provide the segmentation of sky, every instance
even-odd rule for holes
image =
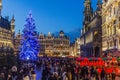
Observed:
[[[32,14],[35,21],[36,27],[38,32],[47,34],[49,32],[53,33],[56,32],[60,32],[58,31],[62,30],[67,33],[78,31],[80,32],[81,26],[82,28],[83,16],[84,4],[84,0],[4,0],[2,1],[3,7],[2,12],[2,16],[9,16],[10,20],[13,14],[15,17],[15,30],[17,34],[20,29],[21,32],[24,27],[25,21],[30,10],[32,11]],[[92,6],[95,10],[97,0],[92,0]]]

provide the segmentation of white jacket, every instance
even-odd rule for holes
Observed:
[[[68,80],[68,76],[67,78],[66,73],[65,71],[62,75],[63,80]]]

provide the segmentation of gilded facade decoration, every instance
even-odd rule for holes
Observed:
[[[70,41],[68,37],[64,35],[64,32],[62,31],[60,31],[58,36],[55,36],[49,32],[48,35],[47,35],[40,33],[38,36],[38,37],[40,44],[40,51],[39,56],[45,55],[50,56],[69,56],[70,52],[69,54],[70,42]],[[20,42],[22,38],[21,37],[20,31],[16,36],[14,40],[15,42],[14,46],[15,44],[15,53],[19,53]]]
[[[119,42],[120,38],[120,26],[119,28],[120,24],[120,0],[103,0],[102,11],[102,49],[103,53],[115,53],[113,52],[118,51],[120,50],[120,46]]]
[[[101,29],[102,20],[101,13],[101,5],[100,0],[98,0],[97,4],[97,8],[95,12],[93,12],[93,10],[91,6],[91,0],[85,0],[84,5],[84,16],[83,27],[81,31],[80,43],[81,55],[81,56],[90,57],[94,57],[92,56],[96,57],[100,57],[101,55],[102,46]]]
[[[14,52],[14,44],[13,46],[14,34],[15,33],[14,30],[15,27],[14,22],[15,22],[14,15],[10,21],[9,22],[9,17],[4,17],[6,18],[2,17],[1,13],[2,9],[2,0],[0,0],[0,54],[1,52],[0,57],[2,55],[13,54]]]
[[[55,36],[49,32],[47,36],[41,33],[39,37],[40,45],[41,45],[40,48],[40,54],[43,53],[41,54],[45,54],[49,56],[68,56],[69,55],[70,41],[68,37],[64,35],[64,33],[65,32],[61,31],[59,32],[59,36]]]

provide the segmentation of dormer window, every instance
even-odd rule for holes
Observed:
[[[64,32],[62,31],[60,31],[59,36],[62,37],[64,36]]]

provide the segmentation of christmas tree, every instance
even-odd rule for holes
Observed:
[[[39,52],[39,43],[37,37],[36,27],[34,22],[34,18],[33,20],[32,16],[31,12],[30,12],[26,20],[26,22],[24,26],[22,37],[20,50],[20,54],[19,55],[21,60],[28,61],[35,61],[37,58],[37,56]]]

